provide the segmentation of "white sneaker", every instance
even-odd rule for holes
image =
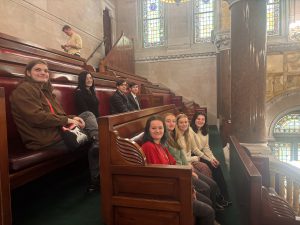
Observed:
[[[214,224],[215,225],[220,225],[222,224],[218,223],[215,219]]]

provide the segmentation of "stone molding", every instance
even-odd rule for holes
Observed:
[[[234,4],[242,0],[222,0],[228,3],[229,4],[229,8],[231,8],[233,4]]]
[[[299,51],[300,49],[300,42],[287,42],[285,43],[268,44],[267,47],[267,52],[270,53],[274,52],[291,51]]]
[[[194,59],[203,58],[212,57],[216,55],[216,52],[203,52],[201,53],[195,53],[183,54],[169,55],[151,56],[136,58],[135,57],[135,62],[150,62],[167,61],[172,61],[186,59]]]

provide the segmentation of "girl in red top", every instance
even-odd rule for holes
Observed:
[[[151,116],[147,121],[144,134],[143,139],[144,144],[142,145],[142,149],[146,157],[147,163],[150,164],[164,164],[175,165],[176,161],[173,157],[169,152],[165,144],[167,140],[167,130],[165,126],[165,124],[162,118],[158,116]]]

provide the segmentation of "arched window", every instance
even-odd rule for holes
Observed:
[[[270,36],[280,35],[280,25],[281,13],[280,0],[268,0],[267,5],[267,34]]]
[[[165,45],[165,41],[164,8],[164,4],[159,0],[143,0],[142,7],[143,13],[142,11],[143,19],[143,46],[146,48],[161,46]]]
[[[280,160],[286,162],[291,161],[295,161],[300,160],[300,112],[294,112],[286,115],[280,118],[274,126],[273,135],[275,139],[275,143],[273,145],[273,151],[275,155]]]
[[[210,42],[211,40],[211,33],[214,28],[214,0],[194,0],[193,3],[194,33],[194,41],[195,43],[199,43]]]

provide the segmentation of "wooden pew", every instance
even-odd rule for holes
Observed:
[[[78,75],[85,67],[85,60],[81,58],[66,54],[58,51],[45,48],[4,34],[0,34],[0,78],[1,96],[0,119],[1,123],[0,136],[0,156],[1,160],[0,171],[1,193],[0,198],[1,220],[1,225],[11,225],[12,221],[10,203],[10,190],[14,189],[67,164],[79,159],[87,158],[87,148],[84,148],[80,151],[71,154],[64,152],[55,150],[43,151],[28,151],[24,146],[18,133],[11,114],[9,98],[10,94],[23,79],[24,75],[25,65],[31,60],[41,58],[48,62],[51,74],[50,78],[53,84],[57,100],[61,103],[67,114],[73,115],[77,114],[74,104],[73,95],[78,82]],[[96,90],[96,94],[100,102],[100,106],[99,110],[101,115],[105,115],[109,114],[109,99],[115,90],[115,80],[111,78],[107,79],[99,78],[95,78]]]
[[[25,65],[29,62],[35,59],[43,59],[49,64],[50,68],[53,67],[59,72],[63,72],[76,74],[77,72],[82,70],[86,68],[85,59],[65,53],[61,51],[56,50],[37,45],[37,44],[23,40],[7,35],[3,33],[0,33],[0,61],[2,64],[2,66],[5,66],[7,70],[9,69],[11,64],[20,65]]]
[[[158,85],[148,84],[142,84],[141,91],[141,93],[146,94],[150,94],[154,96],[162,96],[163,100],[162,104],[160,105],[167,105],[172,103],[172,98],[174,95],[170,90],[166,88],[160,87]]]
[[[136,142],[140,143],[146,121],[150,116],[175,111],[175,105],[167,105],[133,112],[101,117],[98,122],[99,123],[100,151],[100,165],[102,214],[107,225],[139,224],[156,225],[163,225],[167,224],[178,225],[193,225],[191,190],[191,168],[187,166],[145,165],[145,161],[139,145]]]
[[[129,82],[134,82],[140,86],[140,92],[142,99],[142,105],[144,109],[150,106],[160,106],[170,104],[172,104],[173,98],[175,95],[167,88],[161,87],[158,85],[151,84],[147,79],[141,76],[135,74],[134,57],[134,47],[132,39],[126,37],[123,32],[122,34],[106,57],[100,61],[100,76],[110,74],[111,77],[126,79],[128,83]],[[177,107],[179,111],[181,111],[182,103],[182,98],[174,98],[174,102]]]
[[[7,134],[6,129],[7,131],[6,122],[6,112],[5,110],[1,110],[0,113],[0,151],[1,149],[0,156],[0,210],[0,224],[3,225],[9,225],[12,223],[11,212],[11,204],[10,197],[11,199],[9,182],[8,159],[8,152],[2,150],[8,148],[7,143]],[[6,108],[5,107],[5,97],[4,88],[0,88],[0,109]]]
[[[140,94],[139,97],[142,108],[143,109],[153,107],[162,106],[163,104],[163,96],[155,96],[151,94]]]
[[[261,170],[264,176],[269,176],[265,169],[268,165],[268,158],[264,157],[257,157],[251,158],[248,150],[240,145],[238,141],[234,136],[230,136],[230,166],[231,176],[235,186],[239,204],[242,213],[244,225],[269,225],[300,224],[300,221],[297,219],[295,214],[286,201],[277,195],[274,190],[266,188],[263,184],[268,185],[270,180],[266,178],[262,179],[262,176],[257,167]],[[255,161],[257,168],[254,163]]]
[[[187,101],[189,102],[185,102],[183,103],[183,107],[182,109],[183,113],[187,115],[188,119],[191,121],[192,118],[195,112],[200,112],[205,114],[206,116],[207,114],[207,108],[203,107],[200,107],[199,105],[192,101]]]
[[[177,107],[178,111],[182,111],[183,109],[183,100],[182,96],[174,96],[176,95],[172,96],[171,103],[175,105]]]

